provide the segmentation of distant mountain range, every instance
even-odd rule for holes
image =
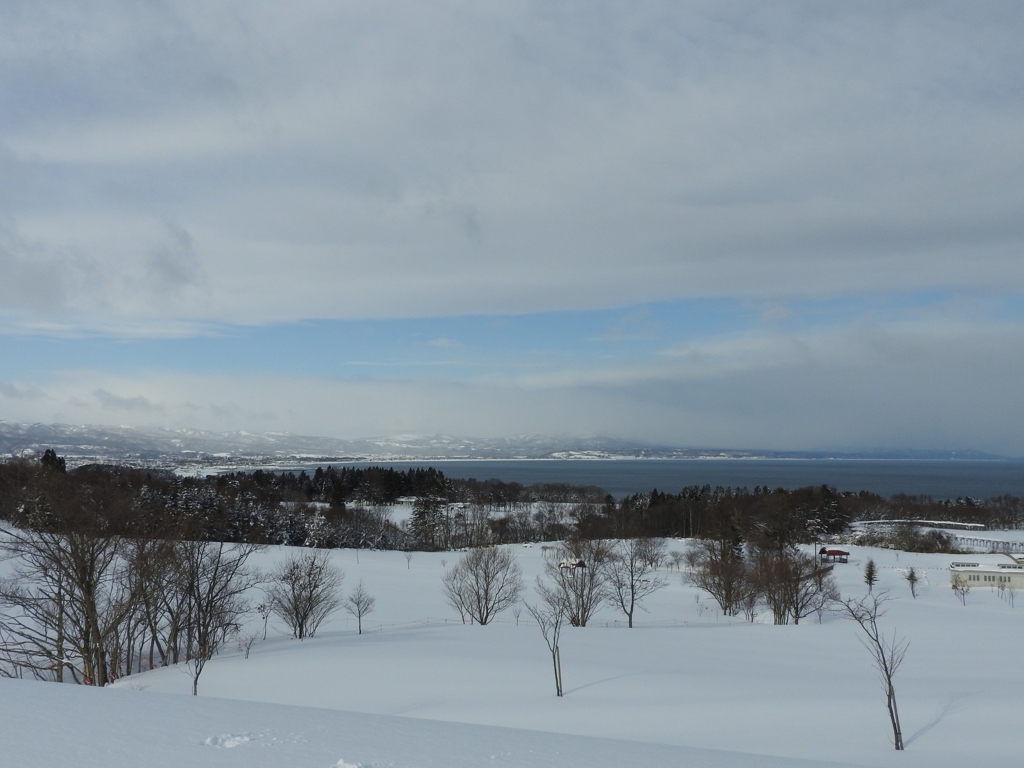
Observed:
[[[259,463],[290,461],[345,461],[487,459],[605,459],[628,458],[687,459],[749,459],[753,458],[836,459],[998,460],[1004,457],[973,451],[915,451],[814,452],[724,449],[694,449],[644,443],[600,436],[565,436],[523,435],[500,438],[404,435],[350,440],[295,435],[288,433],[217,432],[128,427],[82,426],[54,424],[22,424],[0,421],[0,454],[8,456],[31,456],[51,448],[74,464],[120,461],[158,466],[182,463]]]

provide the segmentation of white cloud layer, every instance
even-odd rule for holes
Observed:
[[[1019,396],[1024,328],[984,306],[1018,302],[1024,292],[1024,45],[1024,6],[1018,3],[587,2],[316,2],[31,2],[0,3],[0,336],[185,340],[234,326],[277,327],[313,320],[501,316],[623,308],[622,320],[588,336],[598,346],[664,343],[659,353],[627,359],[590,352],[531,368],[470,357],[485,342],[467,326],[431,331],[419,346],[480,367],[476,379],[436,369],[415,379],[330,377],[303,366],[304,349],[251,376],[227,364],[201,369],[168,358],[165,368],[70,364],[46,375],[24,373],[20,360],[0,360],[0,419],[285,430],[343,437],[409,431],[487,435],[521,432],[601,432],[695,445],[789,447],[968,447],[1024,454]],[[727,335],[673,328],[646,314],[650,304],[711,298],[762,307],[759,318]],[[888,297],[969,295],[983,309],[974,318],[921,315],[916,323],[871,318],[871,305]],[[800,302],[847,302],[845,324],[805,322],[789,309]]]
[[[0,407],[10,420],[150,425],[219,429],[279,430],[333,436],[361,436],[409,432],[482,436],[590,431],[681,445],[786,449],[941,448],[966,447],[1024,456],[1024,441],[1017,426],[1024,418],[1018,383],[1024,379],[1024,326],[1008,324],[994,332],[991,327],[850,327],[806,334],[729,336],[671,350],[658,363],[555,370],[542,375],[483,376],[475,380],[342,378],[301,375],[232,376],[167,373],[121,377],[98,371],[68,371],[43,388],[16,382],[0,382]]]
[[[309,318],[409,316],[593,308],[695,296],[818,297],[873,291],[963,288],[1020,292],[1024,287],[1024,208],[1020,37],[1024,13],[1016,3],[828,6],[654,2],[589,4],[367,3],[111,3],[7,3],[0,11],[0,203],[1,308],[26,322],[59,312],[95,326],[146,324],[151,319],[261,323]]]

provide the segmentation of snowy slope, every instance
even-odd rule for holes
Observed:
[[[20,757],[7,765],[48,765],[70,749],[79,764],[119,768],[131,765],[337,765],[339,760],[368,766],[557,765],[563,766],[680,765],[765,766],[811,764],[943,766],[1017,764],[1024,742],[1019,733],[1024,672],[1020,661],[1024,598],[1012,608],[993,591],[976,589],[962,606],[948,588],[948,557],[852,548],[851,562],[835,569],[845,595],[863,594],[862,564],[872,556],[880,567],[880,585],[895,597],[883,624],[912,643],[896,681],[908,750],[901,756],[890,747],[883,696],[854,624],[832,615],[785,627],[723,619],[708,599],[667,571],[670,586],[655,595],[631,631],[610,607],[588,628],[564,630],[562,648],[566,697],[554,697],[549,656],[536,627],[508,612],[490,627],[463,626],[441,598],[440,576],[460,555],[416,553],[409,563],[398,553],[335,551],[333,558],[346,572],[346,592],[362,578],[378,603],[359,636],[350,617],[341,613],[309,641],[294,641],[272,622],[267,641],[257,640],[248,659],[231,647],[209,664],[200,681],[200,698],[189,697],[189,676],[173,667],[126,677],[109,691],[2,681],[0,734]],[[541,550],[516,547],[529,583],[540,570]],[[912,564],[924,578],[919,598],[912,600],[902,574]],[[266,566],[281,555],[276,549],[261,555]]]
[[[822,768],[832,763],[799,761],[608,739],[600,739],[299,707],[163,695],[111,689],[100,690],[0,680],[0,693],[4,714],[0,727],[3,743],[3,766],[40,767],[72,763],[78,768],[201,768],[227,766],[251,768],[455,768],[620,768],[624,766],[700,765],[715,768]]]

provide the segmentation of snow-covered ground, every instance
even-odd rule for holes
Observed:
[[[949,767],[1018,764],[1024,749],[1019,725],[1024,714],[1024,664],[1020,663],[1024,597],[1013,607],[990,589],[974,589],[963,606],[949,588],[948,564],[957,558],[850,547],[851,561],[834,569],[844,595],[864,595],[863,564],[872,557],[880,569],[879,589],[893,595],[883,626],[911,642],[896,684],[907,749],[901,754],[892,750],[883,693],[855,625],[833,613],[785,627],[720,617],[712,600],[666,570],[670,586],[651,597],[632,631],[609,605],[588,628],[565,628],[561,647],[566,696],[555,698],[550,658],[536,625],[507,611],[489,627],[463,625],[442,598],[440,575],[460,554],[373,552],[336,551],[333,560],[346,571],[346,594],[361,578],[378,603],[357,636],[354,619],[340,612],[310,640],[295,641],[271,619],[268,639],[256,641],[247,660],[238,648],[228,648],[209,664],[200,679],[198,699],[189,696],[190,676],[169,667],[131,676],[104,690],[0,680],[2,764],[14,766],[46,766],[71,760],[78,766],[367,766],[400,768],[494,766],[771,766],[832,765]],[[530,584],[541,569],[541,546],[514,548]],[[903,574],[912,565],[922,579],[914,601]],[[1004,556],[981,554],[971,561],[1009,562]],[[281,555],[279,548],[260,555],[265,567]],[[258,620],[247,631],[263,633]]]

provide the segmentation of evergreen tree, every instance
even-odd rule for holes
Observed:
[[[869,595],[872,591],[874,586],[878,579],[877,568],[873,559],[869,559],[865,565],[864,574],[864,580],[869,589]]]
[[[64,473],[66,472],[66,463],[64,457],[59,457],[53,449],[47,449],[41,458],[40,462],[43,467],[49,469]]]
[[[444,500],[438,496],[431,494],[416,498],[410,524],[411,531],[418,545],[426,550],[433,550],[444,548],[446,541],[444,529]]]

